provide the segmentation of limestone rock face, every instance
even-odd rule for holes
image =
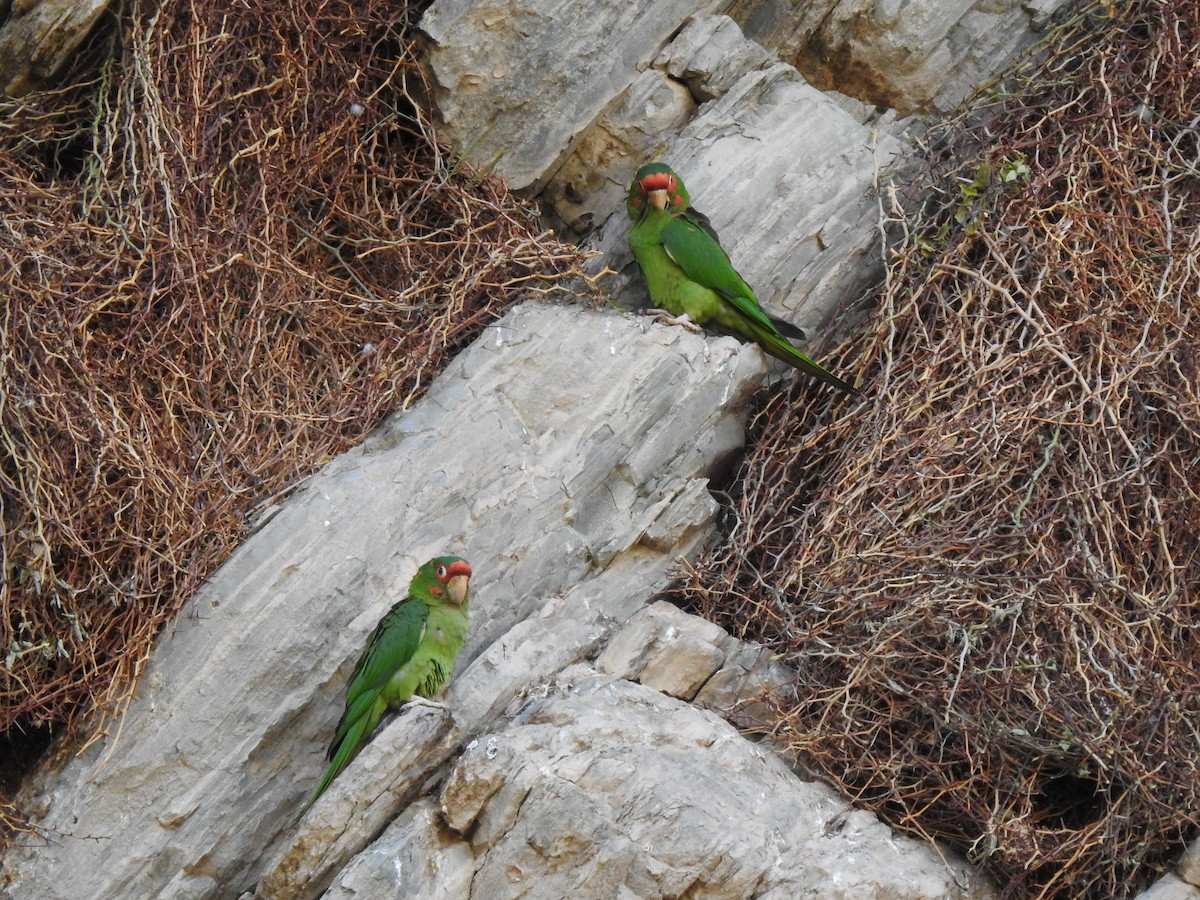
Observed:
[[[1181,859],[1178,867],[1180,878],[1190,885],[1200,888],[1200,838],[1192,842]]]
[[[577,665],[565,669],[543,695],[530,699],[506,728],[471,739],[436,795],[415,802],[337,876],[325,897],[662,898],[683,896],[735,900],[746,897],[915,898],[990,896],[963,865],[946,866],[916,840],[895,837],[871,815],[853,811],[825,785],[798,780],[774,754],[749,742],[717,717],[649,688]]]
[[[829,898],[967,896],[954,885],[955,872],[933,861],[911,840],[879,841],[886,829],[871,817],[849,811],[845,802],[824,785],[799,781],[775,756],[756,747],[716,717],[653,690],[578,666],[564,671],[558,691],[528,707],[510,728],[472,743],[454,767],[440,795],[440,809],[450,833],[467,842],[479,862],[472,890],[485,897],[681,897],[820,896]]]
[[[994,75],[1039,35],[1068,0],[964,0],[879,3],[862,0],[745,0],[720,6],[731,15],[712,15],[713,2],[677,0],[645,7],[607,1],[591,5],[583,22],[568,14],[560,0],[435,0],[420,23],[429,40],[427,66],[448,140],[474,164],[490,166],[514,186],[539,193],[552,220],[590,238],[608,265],[625,275],[611,286],[621,305],[636,307],[647,299],[625,246],[624,196],[632,174],[645,160],[664,159],[682,174],[698,207],[712,218],[731,257],[767,309],[816,336],[837,309],[852,303],[880,277],[886,249],[880,224],[887,216],[880,183],[916,156],[903,139],[907,123],[896,115],[951,108]]]
[[[568,154],[540,195],[544,210],[579,235],[586,234],[613,215],[622,215],[628,182],[640,161],[660,156],[665,146],[662,136],[679,132],[695,112],[698,104],[685,85],[657,69],[647,69],[639,74],[613,105],[577,138]]]
[[[886,123],[863,123],[839,101],[811,87],[793,67],[777,62],[765,63],[754,45],[740,37],[731,20],[720,16],[694,19],[663,54],[668,73],[701,80],[708,89],[721,82],[724,93],[701,108],[663,157],[684,179],[694,205],[709,217],[732,261],[769,312],[816,334],[837,307],[853,300],[882,274],[882,243],[878,225],[881,209],[874,189],[882,169],[898,160],[903,148]],[[590,242],[624,278],[612,287],[622,305],[644,303],[645,289],[626,245],[629,223],[622,203]],[[713,74],[708,66],[707,42],[719,32],[725,45],[743,47],[741,56],[751,67],[730,83],[733,73],[727,67]],[[627,179],[639,162],[630,159]]]
[[[0,892],[11,898],[243,897],[590,898],[983,898],[993,896],[961,863],[887,829],[822,786],[795,776],[767,743],[751,743],[712,711],[752,731],[770,727],[767,694],[796,690],[795,675],[766,652],[659,601],[677,566],[713,537],[718,507],[707,482],[724,474],[741,447],[747,405],[768,374],[759,349],[622,314],[528,303],[512,311],[450,365],[419,402],[312,478],[269,516],[164,634],[123,726],[56,771],[41,772],[20,799],[52,837],[8,852]],[[630,0],[433,0],[422,19],[427,70],[446,138],[460,155],[540,197],[551,219],[587,238],[619,276],[608,283],[619,304],[638,306],[646,296],[626,246],[625,187],[641,162],[660,157],[676,168],[766,308],[814,332],[880,275],[884,170],[913,156],[895,109],[940,108],[994,71],[1067,0],[946,2]],[[440,709],[411,707],[390,719],[310,811],[301,811],[320,774],[351,670],[369,632],[424,560],[444,552],[465,556],[475,567],[470,638]],[[14,93],[57,66],[70,42],[48,34],[85,33],[102,4],[15,3],[0,35],[0,86]]]
[[[121,731],[28,786],[25,802],[42,799],[40,823],[54,838],[8,853],[3,895],[40,898],[393,896],[443,898],[775,897],[987,898],[988,888],[921,842],[900,837],[826,788],[797,778],[769,746],[754,744],[700,703],[750,711],[768,687],[786,689],[791,674],[759,649],[742,645],[716,626],[651,599],[668,585],[678,558],[694,552],[710,535],[716,506],[705,485],[740,442],[744,406],[765,375],[760,353],[730,339],[714,340],[625,315],[529,304],[511,312],[449,366],[421,401],[307,482],[219,571],[160,645]],[[471,639],[440,709],[413,705],[388,721],[310,811],[302,807],[324,767],[324,749],[339,715],[347,676],[370,629],[424,559],[447,550],[474,562]]]
[[[401,807],[428,774],[518,697],[597,648],[607,634],[666,584],[675,561],[708,540],[716,508],[705,481],[741,443],[744,406],[765,372],[759,352],[729,339],[713,340],[636,318],[533,304],[515,309],[455,360],[413,409],[388,421],[365,445],[331,462],[236,552],[162,639],[122,730],[29,787],[26,799],[57,836],[48,846],[12,851],[5,862],[14,897],[220,896],[255,885],[271,855],[294,842],[293,822],[324,767],[324,750],[341,710],[346,681],[369,630],[406,587],[417,564],[444,551],[464,555],[476,567],[470,637],[450,699],[452,722],[423,709],[395,721],[406,730],[404,755],[383,757],[364,752],[309,816],[329,824],[315,839],[332,859],[374,835],[343,835],[347,821],[370,825],[371,815],[338,807],[339,799]]]
[[[596,0],[587,4],[586,15],[579,15],[580,6],[568,0],[437,0],[424,15],[419,25],[430,41],[428,65],[437,88],[437,102],[449,137],[477,165],[493,164],[514,189],[526,188],[545,177],[575,138],[633,82],[642,63],[653,57],[687,16],[716,7],[714,0],[662,0],[652,3],[630,3],[626,0]]]
[[[1150,888],[1138,895],[1136,900],[1198,900],[1200,896],[1200,890],[1186,882],[1173,872],[1169,872]]]
[[[851,303],[882,275],[883,244],[880,228],[881,207],[877,188],[885,168],[899,166],[905,158],[904,123],[856,102],[816,90],[794,69],[744,37],[732,18],[697,14],[655,57],[653,62],[581,136],[546,186],[542,200],[555,217],[577,229],[596,228],[587,243],[604,254],[600,261],[621,274],[608,285],[619,304],[632,309],[647,302],[644,285],[625,243],[629,225],[623,202],[635,168],[648,159],[663,158],[685,179],[694,204],[710,217],[734,263],[770,314],[792,321],[815,338],[836,309]]]
[[[0,3],[0,94],[19,97],[58,72],[85,38],[108,4],[107,0],[17,0]]]
[[[896,109],[902,113],[949,111],[1004,68],[1017,53],[1037,40],[1051,24],[1053,17],[1071,5],[1070,0],[926,0],[911,2],[863,0],[738,0],[730,11],[751,38],[763,44],[824,89],[836,90],[877,106]]]

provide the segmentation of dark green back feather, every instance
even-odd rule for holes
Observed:
[[[338,746],[349,731],[350,724],[361,719],[393,674],[412,659],[421,641],[429,615],[429,608],[421,599],[407,597],[391,608],[369,636],[366,647],[356,666],[347,691],[346,706],[328,751],[328,757],[332,759]]]
[[[754,340],[773,356],[796,367],[818,379],[849,393],[857,393],[856,389],[824,368],[788,342],[774,320],[760,306],[752,290],[736,271],[718,242],[710,225],[705,227],[686,214],[675,215],[662,231],[663,247],[689,279],[719,294],[739,318],[738,325],[710,320],[707,326],[745,340]],[[801,331],[790,326],[787,330],[802,335]]]
[[[771,321],[759,305],[751,289],[733,267],[727,255],[711,234],[685,216],[676,216],[662,231],[663,246],[671,258],[684,272],[689,279],[716,292],[731,303],[742,316],[769,330],[774,331]]]

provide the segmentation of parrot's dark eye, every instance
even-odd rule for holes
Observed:
[[[447,568],[443,565],[439,565],[436,571],[436,575],[439,580],[444,580],[447,574]]]

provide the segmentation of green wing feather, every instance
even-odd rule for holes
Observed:
[[[667,253],[690,280],[719,294],[727,303],[732,315],[715,317],[705,324],[737,337],[756,341],[770,354],[825,382],[851,393],[857,390],[827,370],[788,342],[773,319],[763,311],[752,290],[736,271],[728,257],[717,241],[710,225],[694,222],[685,214],[675,216],[662,230],[661,240]]]
[[[356,666],[347,691],[346,706],[328,751],[330,764],[309,801],[309,807],[354,757],[370,735],[388,707],[387,699],[383,695],[384,689],[394,674],[413,659],[424,634],[430,611],[428,606],[419,599],[408,597],[392,607],[375,628],[368,639],[366,647]]]
[[[345,708],[328,751],[330,764],[307,805],[311,806],[336,776],[347,766],[370,736],[385,712],[410,700],[416,694],[432,699],[445,683],[466,640],[468,620],[470,565],[458,556],[437,557],[420,567],[410,583],[406,598],[392,607],[372,632],[352,674],[347,691]]]
[[[413,658],[424,634],[429,615],[429,607],[419,599],[408,597],[392,607],[372,632],[351,678],[346,697],[346,709],[335,733],[328,755],[332,760],[336,747],[350,728],[350,724],[366,713],[393,675]]]
[[[305,808],[311,807],[328,786],[347,765],[364,743],[382,715],[382,708],[375,716],[363,716],[351,722],[344,733],[342,742],[337,747],[337,752],[331,756],[331,761]]]
[[[720,249],[720,239],[711,222],[707,216],[694,207],[690,207],[678,214],[690,222],[698,226],[706,233],[710,236]]]
[[[749,300],[745,310],[739,309],[743,314],[759,320],[769,328],[770,321],[758,305],[751,289],[735,270],[727,255],[711,234],[684,215],[674,217],[662,230],[661,237],[664,248],[673,261],[681,268],[689,279],[720,294],[728,300]]]

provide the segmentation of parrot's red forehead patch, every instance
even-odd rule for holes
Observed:
[[[661,190],[665,190],[669,192],[674,192],[676,185],[676,180],[673,174],[669,172],[660,172],[646,175],[639,183],[642,189],[647,193],[652,191]]]

